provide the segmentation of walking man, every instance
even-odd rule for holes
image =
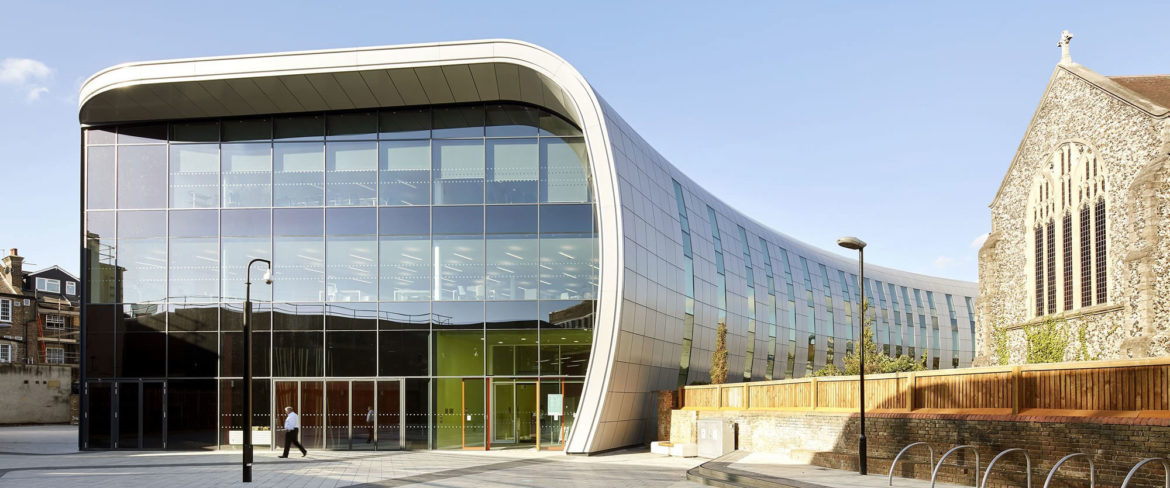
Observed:
[[[372,443],[374,435],[374,427],[375,413],[373,407],[369,406],[366,416],[366,420],[368,432],[367,443]]]
[[[293,410],[291,406],[285,407],[286,419],[284,426],[286,431],[285,436],[284,451],[280,458],[288,458],[289,448],[291,444],[295,444],[302,453],[302,457],[307,455],[306,449],[299,443],[298,438],[300,424],[299,417]]]

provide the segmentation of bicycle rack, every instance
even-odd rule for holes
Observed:
[[[1031,488],[1031,466],[1030,457],[1027,452],[1027,451],[1021,448],[1011,448],[1001,452],[992,459],[988,465],[983,477],[983,482],[980,488],[985,488],[993,466],[1000,458],[1007,454],[1018,451],[1024,454],[1026,461],[1026,469],[1025,473],[1027,485],[1027,488]],[[1170,486],[1165,487],[1170,488]]]
[[[972,486],[979,487],[979,454],[975,447],[971,445],[961,445],[956,447],[955,447],[943,454],[938,463],[935,467],[932,473],[931,484],[931,488],[934,488],[936,480],[937,474],[945,458],[955,451],[961,449],[971,449],[975,454],[976,461],[975,472],[975,484]]]
[[[1126,488],[1131,479],[1141,466],[1152,461],[1160,461],[1164,468],[1164,471],[1166,475],[1165,480],[1165,487],[1170,488],[1170,463],[1164,458],[1147,458],[1137,463],[1129,472],[1123,482],[1120,488]]]
[[[930,453],[930,465],[934,466],[934,457],[933,450],[927,442],[914,442],[903,448],[894,459],[889,472],[889,486],[892,486],[893,475],[894,475],[896,464],[903,454],[912,447],[919,445],[923,445],[927,447]]]
[[[1049,485],[1055,473],[1064,462],[1074,457],[1083,456],[1088,460],[1090,467],[1090,488],[1095,488],[1095,465],[1091,457],[1084,453],[1073,453],[1061,458],[1053,467],[1050,471],[1045,481],[1044,488],[1048,488]]]

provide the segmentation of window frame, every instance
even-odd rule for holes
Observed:
[[[46,329],[59,330],[65,330],[67,323],[67,321],[64,315],[54,314],[46,314],[44,323]],[[52,318],[60,319],[59,325],[54,325],[58,322],[50,322],[51,317]]]
[[[0,363],[13,363],[13,349],[12,344],[0,344]]]
[[[13,300],[9,298],[0,298],[0,323],[11,325],[13,312]]]
[[[76,286],[76,282],[72,281],[66,281],[65,284],[66,295],[77,296]]]
[[[61,294],[61,280],[42,277],[36,277],[36,290],[51,293]],[[55,283],[56,285],[56,290],[51,289],[49,285]]]
[[[45,362],[48,364],[65,364],[65,349],[58,347],[46,347]],[[59,351],[59,360],[54,361],[53,355],[49,354],[55,351]]]

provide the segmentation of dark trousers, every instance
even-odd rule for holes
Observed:
[[[289,452],[290,445],[295,444],[297,448],[301,451],[304,456],[307,452],[297,439],[299,431],[299,429],[293,429],[286,431],[285,437],[284,450],[282,456],[287,457]]]

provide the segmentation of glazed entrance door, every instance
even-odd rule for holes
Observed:
[[[334,379],[326,381],[277,380],[273,389],[276,433],[273,442],[275,448],[282,449],[284,441],[284,407],[291,406],[301,415],[300,441],[307,449],[318,448],[349,450],[391,450],[404,448],[404,391],[401,379],[380,380],[376,382],[370,379]]]
[[[530,381],[493,380],[492,385],[491,409],[492,413],[492,444],[501,446],[532,446],[536,444],[538,435],[538,411],[537,382]]]
[[[86,447],[101,449],[162,449],[166,447],[165,438],[166,420],[165,416],[166,396],[165,382],[159,381],[135,381],[93,382],[87,384],[87,398],[86,413],[88,424]]]

